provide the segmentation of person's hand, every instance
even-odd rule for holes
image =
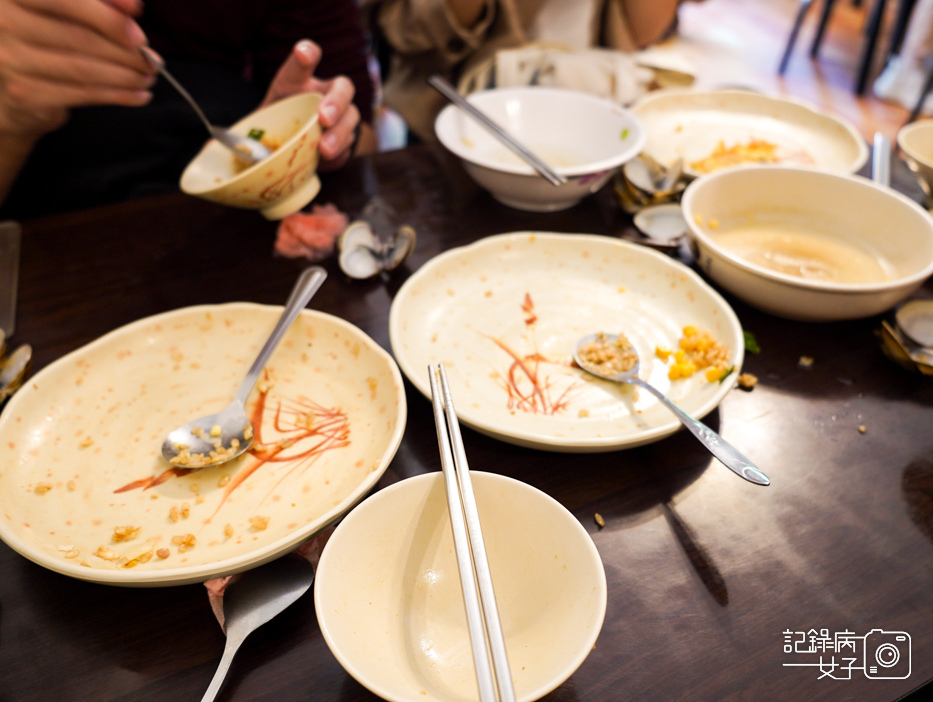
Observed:
[[[319,109],[319,118],[323,131],[319,147],[321,159],[319,166],[320,171],[332,170],[340,167],[351,157],[360,126],[360,113],[352,101],[356,89],[350,79],[342,75],[328,80],[316,79],[313,74],[319,63],[322,55],[321,49],[311,40],[302,40],[295,45],[290,55],[284,62],[273,79],[261,106],[266,106],[280,99],[302,92],[318,92],[324,96]]]
[[[71,108],[88,105],[104,104],[134,106],[146,104],[151,98],[149,88],[154,81],[154,69],[143,59],[138,50],[147,40],[134,18],[142,12],[141,0],[0,0],[0,134],[34,140],[64,124]]]

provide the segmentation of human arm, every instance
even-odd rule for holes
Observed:
[[[37,141],[66,122],[71,108],[102,104],[133,106],[146,104],[151,97],[148,89],[154,81],[154,71],[139,54],[138,47],[145,43],[145,37],[135,20],[143,8],[137,0],[0,0],[0,204],[4,200]]]

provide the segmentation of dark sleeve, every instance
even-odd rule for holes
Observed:
[[[374,93],[373,79],[368,70],[368,42],[356,0],[147,0],[141,23],[152,45],[168,61],[205,61],[225,66],[241,73],[244,80],[263,92],[297,41],[307,38],[322,46],[323,57],[316,74],[323,79],[345,74],[353,82],[356,90],[354,101],[365,121],[371,122]]]
[[[363,28],[360,10],[355,0],[280,0],[269,5],[270,12],[254,40],[252,52],[254,79],[264,85],[268,84],[296,42],[306,37],[320,46],[323,53],[322,60],[316,75],[321,78],[331,78],[337,75],[344,75],[350,78],[356,89],[354,100],[364,121],[372,123],[374,94],[373,78],[369,71],[367,38]]]

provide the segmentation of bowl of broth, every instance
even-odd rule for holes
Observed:
[[[700,268],[717,285],[756,308],[783,318],[815,322],[863,318],[886,312],[914,292],[933,272],[933,217],[916,202],[893,190],[861,177],[796,167],[769,166],[726,169],[697,179],[689,185],[681,199],[691,247]]]
[[[645,130],[636,116],[613,101],[583,92],[548,87],[527,86],[479,91],[466,96],[469,101],[568,181],[554,186],[504,145],[474,119],[454,105],[449,105],[440,112],[435,122],[435,132],[441,144],[458,157],[471,178],[500,202],[516,209],[542,212],[565,210],[603,187],[616,170],[639,153],[645,144]]]

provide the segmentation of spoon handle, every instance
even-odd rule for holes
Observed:
[[[267,361],[288,329],[297,317],[320,287],[327,275],[326,271],[318,266],[313,266],[304,270],[296,283],[286,304],[284,311],[272,333],[259,353],[240,386],[237,392],[235,399],[240,405],[245,406],[246,401]]]
[[[227,673],[237,652],[245,637],[239,636],[231,636],[229,631],[228,634],[222,657],[216,671],[203,697],[201,702],[213,702],[221,689]]]
[[[140,51],[147,60],[176,90],[189,104],[203,123],[209,132],[213,133],[213,129],[211,124],[203,112],[198,104],[186,90],[174,77],[155,57],[155,56],[148,47],[140,47]]]
[[[632,378],[627,380],[651,392],[674,413],[687,429],[718,459],[728,468],[741,477],[755,484],[766,486],[770,484],[770,479],[762,472],[747,458],[717,433],[702,422],[694,418],[683,410],[659,390],[650,384],[638,378]]]

